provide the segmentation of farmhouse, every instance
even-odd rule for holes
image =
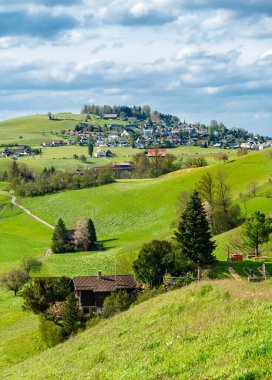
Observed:
[[[112,292],[116,292],[122,290],[126,291],[128,294],[132,294],[133,292],[138,291],[139,287],[133,275],[112,275],[102,276],[101,272],[99,271],[97,276],[92,276],[76,277],[72,279],[75,291],[79,299],[84,312],[91,313],[91,312],[99,314],[102,312],[103,305],[105,298],[109,296]]]
[[[106,119],[110,120],[114,120],[117,119],[117,114],[104,114],[103,118]]]

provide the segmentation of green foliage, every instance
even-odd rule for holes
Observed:
[[[60,325],[58,325],[51,321],[45,319],[43,315],[41,314],[39,320],[40,318],[40,325],[39,327],[42,338],[48,347],[52,347],[64,341],[65,339],[65,335],[63,329]]]
[[[40,271],[42,264],[43,263],[39,260],[33,257],[26,257],[26,256],[21,260],[21,264],[20,265],[23,270],[27,273],[29,274],[31,271],[36,272]]]
[[[88,145],[88,153],[90,156],[91,158],[93,156],[94,146],[92,142],[91,141]]]
[[[24,301],[24,309],[29,310],[36,314],[43,313],[49,308],[50,304],[53,304],[58,301],[65,301],[70,293],[72,292],[70,281],[70,279],[64,277],[58,278],[52,278],[48,278],[40,279],[33,279],[31,283],[25,288],[23,293]]]
[[[208,165],[208,164],[205,158],[201,156],[200,157],[192,158],[188,158],[185,163],[186,167],[190,168],[191,167],[203,167]]]
[[[53,233],[52,242],[52,249],[54,253],[62,253],[67,252],[68,248],[68,231],[61,217],[58,221]]]
[[[181,247],[183,254],[196,264],[203,266],[216,262],[216,258],[213,254],[215,247],[215,243],[211,240],[211,236],[208,223],[204,209],[198,192],[194,191],[187,205],[185,210],[181,216],[180,221],[178,226],[178,230],[175,234],[177,240]]]
[[[246,239],[247,244],[255,250],[255,255],[259,257],[259,249],[260,245],[269,241],[269,237],[272,231],[272,219],[266,216],[262,212],[256,211],[251,217],[247,219],[244,227],[242,231]]]
[[[128,295],[126,291],[117,291],[119,292],[114,292],[104,300],[104,302],[102,312],[102,317],[107,318],[108,318],[119,312],[121,312],[128,309],[133,299]]]
[[[115,182],[115,179],[113,169],[111,165],[109,165],[102,167],[99,171],[99,173],[97,179],[97,183],[100,185],[104,185],[110,183]]]
[[[29,278],[29,274],[21,268],[17,268],[12,270],[11,271],[0,278],[0,283],[7,289],[13,291],[15,296],[16,296],[19,290],[28,282]]]
[[[149,283],[152,285],[157,285],[161,283],[164,275],[167,272],[173,275],[177,275],[187,269],[189,263],[178,249],[169,242],[165,241],[154,240],[149,243],[144,244],[139,254],[138,259],[134,262],[133,267],[136,275],[139,280],[145,283]]]
[[[73,292],[68,295],[68,296],[64,306],[64,310],[62,320],[63,330],[68,337],[71,333],[76,333],[80,327],[80,323],[82,318],[82,312],[79,306],[79,302],[77,298],[76,297],[74,292]]]
[[[184,286],[188,285],[194,281],[195,281],[195,278],[193,274],[194,273],[188,272],[183,276],[180,276],[177,280],[173,288],[176,289],[176,288],[180,288]]]

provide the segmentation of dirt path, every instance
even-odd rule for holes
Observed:
[[[21,209],[26,213],[32,217],[36,220],[43,224],[52,229],[54,229],[54,226],[48,223],[39,217],[34,214],[29,210],[18,203],[15,196],[11,196],[11,204],[12,204]]]
[[[229,272],[236,281],[242,281],[242,279],[238,274],[232,267],[228,267],[228,270]]]
[[[50,256],[52,252],[50,248],[47,248],[44,256],[39,259],[42,260],[46,259]]]

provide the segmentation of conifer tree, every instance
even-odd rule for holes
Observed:
[[[184,255],[197,264],[201,266],[215,262],[216,258],[212,253],[215,248],[215,243],[211,239],[211,235],[205,211],[202,205],[199,193],[194,191],[186,206],[185,210],[182,214],[178,226],[178,230],[175,234],[176,238],[182,249]]]
[[[63,320],[63,329],[66,334],[69,335],[72,333],[76,333],[78,329],[80,326],[81,315],[81,311],[79,307],[79,303],[74,293],[70,293],[67,298],[67,300],[64,307]]]
[[[54,253],[63,253],[67,251],[68,241],[68,231],[61,217],[58,221],[53,233],[52,242],[52,249]]]
[[[87,226],[89,233],[89,237],[91,248],[97,240],[96,232],[94,224],[92,220],[90,219],[88,219],[88,223]]]

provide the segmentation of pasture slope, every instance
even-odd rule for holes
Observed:
[[[38,380],[53,379],[71,380],[90,379],[124,379],[128,380],[145,379],[172,379],[191,380],[218,379],[240,380],[244,379],[267,380],[272,378],[271,358],[272,350],[271,323],[271,306],[272,292],[271,283],[256,285],[225,280],[214,282],[201,282],[159,296],[132,307],[127,311],[120,314],[93,327],[64,343],[3,371],[1,379],[34,379]]]
[[[207,171],[214,173],[218,170],[223,170],[226,180],[230,184],[235,201],[241,205],[242,211],[245,215],[245,206],[241,201],[239,196],[242,192],[247,195],[249,186],[253,182],[257,182],[259,187],[257,197],[249,200],[246,204],[247,215],[258,209],[267,213],[272,213],[272,199],[267,196],[268,189],[272,189],[271,181],[272,165],[272,160],[267,158],[264,152],[259,152],[235,160],[231,162],[206,168],[183,170],[157,179],[147,180],[124,180],[105,186],[81,190],[61,192],[56,194],[40,197],[22,199],[21,203],[35,214],[54,225],[61,216],[71,229],[76,220],[83,217],[93,218],[97,231],[99,240],[103,241],[105,250],[100,252],[53,255],[44,263],[44,271],[53,275],[70,275],[95,274],[100,268],[104,273],[131,268],[131,263],[143,243],[154,239],[167,238],[173,235],[174,228],[177,217],[176,200],[179,194],[193,189],[201,176]],[[216,253],[220,259],[226,259],[226,241],[229,235],[224,234],[217,237],[218,246]]]

